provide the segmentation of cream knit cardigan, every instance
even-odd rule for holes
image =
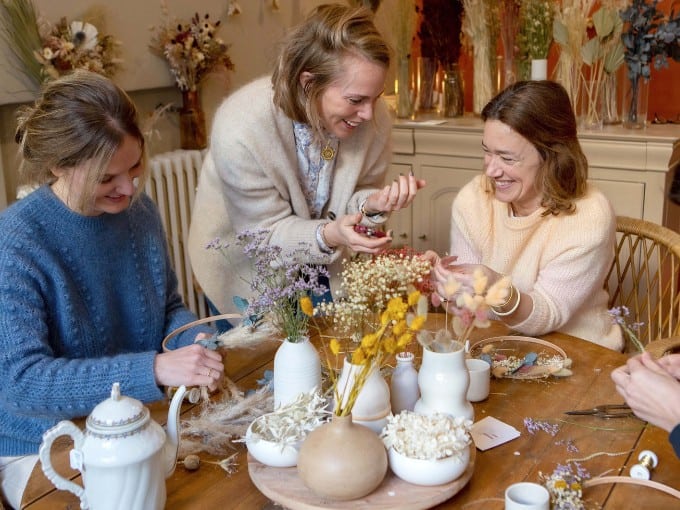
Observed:
[[[216,112],[211,134],[209,150],[205,157],[196,194],[189,236],[189,253],[196,279],[206,294],[222,313],[236,311],[231,299],[236,295],[246,298],[251,295],[248,282],[252,279],[250,262],[238,246],[230,245],[226,255],[205,248],[208,243],[216,238],[233,243],[235,233],[248,229],[269,229],[268,243],[282,247],[285,253],[294,250],[302,243],[309,248],[309,257],[306,262],[328,265],[332,275],[331,288],[341,267],[340,261],[349,254],[344,250],[337,250],[331,255],[321,253],[316,240],[316,227],[333,213],[336,217],[358,212],[361,203],[370,194],[382,186],[389,163],[391,128],[392,120],[382,99],[376,103],[373,121],[365,122],[349,138],[341,140],[337,152],[329,200],[322,212],[322,219],[312,219],[299,178],[292,120],[274,106],[271,79],[264,76],[241,88],[225,99]]]
[[[528,335],[539,335],[552,331],[558,331],[589,340],[615,350],[623,349],[623,340],[619,326],[613,324],[607,310],[608,296],[603,286],[605,277],[614,257],[615,233],[615,215],[608,200],[599,190],[589,185],[586,196],[576,201],[576,213],[542,216],[543,208],[526,217],[512,217],[509,213],[509,205],[495,199],[493,194],[484,192],[482,176],[478,176],[465,186],[456,197],[452,210],[451,237],[451,255],[457,255],[460,263],[482,263],[496,271],[511,276],[514,286],[533,298],[533,310],[529,317],[512,328]]]

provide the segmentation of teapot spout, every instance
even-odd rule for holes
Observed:
[[[167,424],[167,436],[164,448],[166,472],[166,478],[172,475],[174,472],[177,460],[180,439],[179,432],[179,416],[183,400],[186,393],[186,386],[180,386],[176,391],[172,399],[168,413]]]

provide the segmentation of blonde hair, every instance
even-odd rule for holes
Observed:
[[[79,70],[46,84],[40,96],[33,105],[22,107],[18,112],[18,123],[14,141],[18,142],[21,161],[19,172],[22,183],[41,184],[52,181],[54,177],[52,170],[57,169],[68,170],[86,163],[88,171],[84,188],[77,205],[83,211],[94,199],[95,188],[104,175],[113,156],[127,134],[138,140],[144,157],[144,138],[139,127],[136,108],[127,94],[107,78],[89,71]],[[137,182],[136,198],[143,189],[147,174],[145,167]]]
[[[502,91],[485,106],[481,115],[483,121],[498,120],[511,128],[531,143],[538,151],[543,161],[536,183],[542,192],[541,204],[546,210],[543,214],[573,213],[575,209],[575,200],[584,196],[587,188],[588,163],[578,140],[576,119],[566,90],[558,83],[548,80],[518,81]],[[488,189],[493,190],[493,180],[487,179]]]
[[[336,4],[320,6],[313,10],[303,23],[292,30],[284,40],[271,78],[274,92],[274,104],[293,120],[310,125],[319,139],[323,136],[323,129],[318,106],[318,100],[325,91],[342,73],[342,58],[347,55],[355,55],[387,68],[390,63],[390,48],[374,24],[372,11],[364,7],[357,8]],[[303,87],[299,79],[304,71],[313,76]]]

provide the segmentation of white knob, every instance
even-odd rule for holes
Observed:
[[[658,465],[658,458],[656,454],[649,450],[644,450],[639,454],[638,459],[641,462],[632,466],[630,470],[630,475],[632,478],[648,480],[651,478],[651,470]]]
[[[652,477],[649,469],[640,464],[636,464],[631,467],[630,472],[630,477],[638,479],[648,480]]]
[[[651,463],[651,468],[656,468],[658,464],[658,457],[653,451],[649,450],[645,450],[639,453],[638,459],[642,464]]]

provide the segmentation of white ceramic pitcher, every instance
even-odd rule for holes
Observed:
[[[42,468],[46,476],[58,489],[70,491],[81,499],[81,509],[102,510],[160,510],[164,508],[166,497],[165,478],[174,473],[179,443],[178,425],[180,407],[187,389],[182,385],[173,396],[168,414],[167,434],[161,426],[151,419],[149,410],[139,400],[120,395],[120,386],[117,381],[112,388],[111,397],[96,406],[86,421],[86,429],[84,433],[70,421],[62,421],[45,433],[39,452]],[[70,466],[82,473],[84,488],[58,474],[51,465],[50,454],[53,441],[61,435],[71,436],[75,446],[70,452]]]

